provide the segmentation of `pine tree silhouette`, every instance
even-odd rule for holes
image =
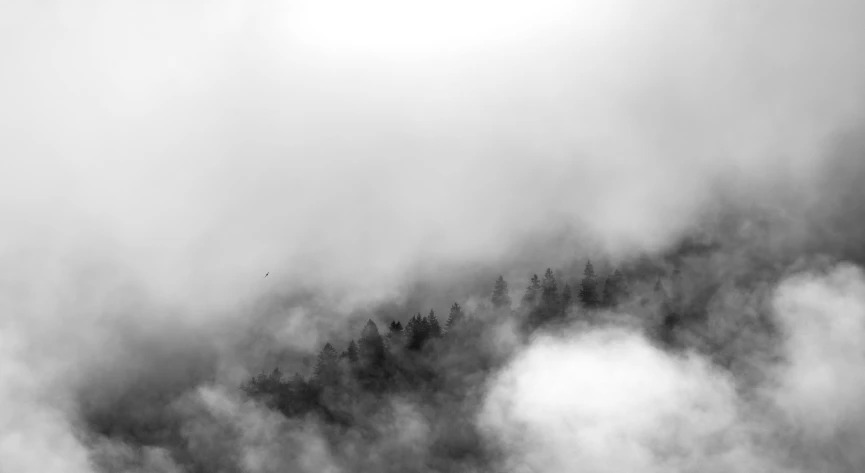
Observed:
[[[542,285],[542,303],[549,308],[557,308],[559,301],[558,288],[556,280],[550,268],[547,268],[544,277]]]
[[[411,350],[420,350],[430,335],[430,325],[427,317],[421,317],[420,312],[407,323],[406,336],[407,348]]]
[[[355,373],[358,383],[362,388],[370,391],[379,392],[386,387],[389,378],[388,363],[389,358],[384,343],[384,339],[380,334],[376,324],[370,318],[364,328],[358,341],[359,361]]]
[[[431,310],[428,319],[427,317],[430,329],[430,337],[435,338],[440,338],[442,335],[442,328],[438,320],[435,315],[433,310]]]
[[[350,362],[357,362],[359,358],[358,351],[358,347],[355,341],[352,339],[350,342],[346,351],[346,355]]]
[[[398,347],[402,347],[405,343],[404,338],[404,330],[401,322],[397,321],[392,321],[388,328],[387,341],[388,345],[390,349],[394,349]]]
[[[369,319],[362,332],[358,345],[358,350],[359,360],[366,364],[379,364],[383,361],[385,354],[384,343],[376,324],[370,319]]]
[[[616,282],[617,296],[617,303],[621,303],[625,301],[631,297],[630,291],[628,287],[627,282],[624,276],[620,270],[616,269],[613,274],[613,276]]]
[[[572,293],[571,288],[569,284],[565,284],[562,290],[562,306],[563,310],[567,310],[573,302],[572,297]]]
[[[270,379],[273,383],[274,382],[278,383],[282,381],[282,374],[278,367],[275,367],[273,371],[272,371],[270,375]]]
[[[314,371],[314,378],[317,384],[324,386],[334,384],[337,380],[339,376],[338,369],[338,354],[330,343],[326,343],[317,357],[317,362]]]
[[[584,272],[584,277],[582,281],[579,296],[580,301],[585,308],[593,308],[597,306],[598,299],[597,294],[597,285],[593,266],[590,260],[588,260]]]
[[[612,276],[608,276],[605,281],[602,297],[602,304],[604,307],[613,308],[616,304],[615,300],[616,296],[616,292],[615,281]]]
[[[495,283],[491,299],[493,307],[497,309],[502,308],[510,308],[511,304],[511,299],[508,292],[508,287],[507,283],[502,276],[499,276]]]
[[[521,308],[525,310],[532,310],[540,301],[540,297],[542,292],[542,288],[540,280],[536,274],[531,277],[529,286],[527,287],[521,302]]]
[[[461,307],[458,303],[454,302],[454,303],[450,310],[449,316],[446,322],[446,326],[449,333],[457,325],[462,321],[465,315]]]

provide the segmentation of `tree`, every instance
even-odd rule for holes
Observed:
[[[358,382],[364,389],[377,391],[385,387],[388,379],[387,364],[388,359],[383,337],[380,334],[376,324],[370,319],[365,326],[358,343],[359,361],[358,366],[355,372]]]
[[[450,310],[449,316],[446,322],[446,326],[448,331],[449,332],[464,319],[465,315],[460,305],[455,301]]]
[[[616,282],[612,276],[608,276],[605,281],[602,297],[602,306],[611,308],[616,306]]]
[[[392,334],[397,333],[402,336],[403,328],[401,322],[397,321],[392,321],[390,325],[389,326],[389,333]]]
[[[545,272],[543,281],[541,285],[540,303],[535,305],[530,311],[528,315],[528,322],[531,327],[537,327],[552,319],[556,318],[560,313],[560,302],[557,282],[551,269],[547,268]]]
[[[359,357],[358,352],[358,347],[355,341],[352,339],[347,347],[346,354],[349,361],[353,363],[358,361]]]
[[[316,365],[314,369],[314,379],[316,383],[322,386],[335,384],[339,377],[338,358],[338,354],[330,343],[326,343],[317,357]]]
[[[301,374],[296,372],[287,384],[280,407],[280,409],[286,416],[298,415],[311,409],[314,402],[314,392]]]
[[[631,296],[629,288],[626,280],[624,276],[619,269],[616,269],[613,274],[615,280],[619,298],[618,301],[620,303],[625,300],[629,299]]]
[[[280,383],[282,380],[282,374],[278,367],[275,367],[273,371],[271,373],[269,377],[270,381],[274,383]]]
[[[292,378],[290,382],[292,389],[298,389],[306,385],[306,381],[302,375],[301,376],[299,372],[296,372]]]
[[[603,294],[603,305],[606,307],[615,308],[630,296],[626,283],[622,274],[619,270],[615,270],[612,275],[606,278]]]
[[[567,310],[572,303],[572,292],[569,284],[565,284],[562,291],[562,306],[563,310]]]
[[[431,310],[429,315],[427,319],[429,324],[430,331],[429,332],[430,337],[437,338],[442,337],[442,328],[440,324],[435,315],[433,310]]]
[[[267,376],[263,371],[256,376],[252,376],[247,382],[242,385],[242,389],[251,397],[262,396],[262,395],[266,396],[273,393],[270,387],[271,381],[271,376]]]
[[[417,336],[417,332],[418,330],[416,326],[418,323],[418,317],[413,315],[407,322],[404,329],[405,345],[406,349],[412,349],[415,340]]]
[[[365,364],[379,364],[383,361],[385,354],[384,342],[379,332],[376,324],[370,319],[369,319],[362,332],[358,345],[358,351],[359,359]]]
[[[510,308],[511,304],[511,299],[508,292],[508,287],[507,283],[502,276],[499,276],[495,283],[491,299],[492,304],[495,309],[504,308]]]
[[[409,321],[406,328],[406,347],[411,350],[420,350],[423,345],[429,337],[430,333],[430,327],[429,320],[425,317],[421,317],[421,313],[419,313]]]
[[[588,260],[584,272],[584,277],[581,283],[581,288],[579,294],[579,298],[583,306],[587,308],[594,308],[597,304],[597,287],[594,269],[590,260]]]
[[[557,283],[553,274],[550,268],[547,268],[544,277],[542,285],[542,301],[545,306],[550,309],[557,308],[559,302],[558,289]]]
[[[387,341],[390,348],[403,346],[404,342],[404,331],[401,322],[397,321],[392,321],[389,327],[387,337]]]
[[[535,273],[530,280],[530,285],[527,287],[521,302],[521,307],[526,310],[529,310],[533,308],[538,304],[542,289],[540,280]]]

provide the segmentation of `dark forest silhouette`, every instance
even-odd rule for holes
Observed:
[[[675,329],[670,317],[670,297],[653,278],[646,285],[650,292],[638,298],[631,291],[625,274],[618,269],[599,279],[591,262],[586,263],[582,280],[574,283],[574,290],[569,281],[560,282],[549,267],[541,277],[532,274],[517,307],[513,307],[506,280],[500,275],[494,282],[487,302],[468,315],[458,302],[453,303],[443,325],[432,309],[426,316],[418,312],[405,320],[389,320],[381,330],[375,320],[368,320],[356,340],[352,339],[340,353],[328,342],[318,354],[311,374],[306,377],[299,373],[287,377],[277,368],[254,377],[241,387],[251,398],[259,400],[288,417],[316,416],[326,423],[339,428],[371,428],[382,399],[387,395],[408,396],[432,406],[443,406],[441,399],[457,399],[468,396],[477,386],[472,383],[473,376],[485,373],[500,363],[495,352],[484,347],[483,341],[490,339],[487,332],[496,321],[510,320],[521,336],[528,337],[534,332],[577,320],[591,324],[615,315],[620,307],[642,307],[651,312],[664,311],[655,327],[649,325],[649,333],[657,334],[659,340],[672,340],[664,331]],[[485,454],[478,433],[468,424],[460,437],[438,436],[434,447],[439,457],[471,463],[471,456],[480,463]],[[446,423],[460,424],[459,418],[449,418],[450,412],[440,412]]]
[[[525,275],[523,282],[491,276],[483,300],[450,301],[443,308],[381,305],[364,312],[350,340],[339,326],[330,340],[323,339],[317,353],[289,351],[287,357],[279,351],[293,348],[256,340],[279,357],[245,382],[228,387],[201,380],[194,385],[229,393],[244,408],[276,420],[281,437],[274,442],[291,458],[304,450],[290,439],[311,428],[349,471],[421,471],[476,472],[502,471],[500,461],[506,456],[477,421],[487,388],[526,346],[531,346],[538,335],[578,339],[580,334],[613,327],[642,332],[648,342],[669,353],[696,349],[721,368],[739,372],[749,353],[736,339],[772,330],[768,311],[747,324],[727,320],[723,329],[706,322],[712,295],[722,293],[722,282],[730,276],[713,266],[719,249],[715,244],[689,243],[666,254],[642,256],[612,264],[597,258]],[[238,464],[238,444],[217,439],[204,444],[189,441],[181,420],[192,414],[194,421],[211,425],[206,435],[241,435],[206,412],[178,413],[183,404],[162,405],[160,400],[127,396],[140,402],[93,410],[85,418],[94,432],[135,445],[164,447],[186,472],[244,471],[225,466]],[[405,445],[392,437],[405,424],[404,409],[417,416],[424,429],[421,445]],[[779,274],[757,272],[761,260],[753,258],[733,278],[751,286],[758,280],[770,281]],[[156,411],[162,416],[143,419],[136,413]],[[360,454],[361,450],[375,451],[375,455]],[[285,369],[293,362],[299,368]]]

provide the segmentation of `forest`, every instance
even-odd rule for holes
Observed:
[[[658,275],[643,293],[631,291],[626,273],[617,268],[603,278],[597,274],[591,261],[586,261],[582,279],[575,283],[558,281],[552,269],[547,268],[542,277],[532,274],[518,302],[513,305],[508,282],[500,275],[493,284],[487,300],[470,314],[456,301],[442,321],[433,309],[426,316],[419,312],[403,320],[368,320],[359,335],[342,348],[326,342],[317,355],[311,374],[284,373],[277,367],[253,377],[241,387],[246,394],[288,418],[314,418],[328,426],[326,430],[335,444],[344,443],[347,435],[374,436],[381,412],[387,408],[386,398],[404,398],[420,406],[436,424],[427,467],[440,471],[461,471],[489,464],[493,453],[470,419],[477,402],[477,391],[482,387],[485,377],[507,361],[508,353],[495,349],[495,330],[503,325],[511,326],[518,337],[527,341],[535,332],[555,330],[566,325],[582,324],[587,327],[602,324],[637,323],[646,334],[668,349],[675,349],[677,343],[674,337],[678,317],[673,306],[675,301]],[[405,460],[404,470],[397,468],[388,471],[408,471],[419,466],[415,460]],[[638,269],[632,268],[628,272],[639,275]]]

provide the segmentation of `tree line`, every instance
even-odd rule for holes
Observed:
[[[307,378],[298,373],[287,379],[277,367],[269,374],[262,373],[250,379],[242,388],[252,397],[263,400],[289,417],[315,412],[330,421],[351,425],[358,421],[351,417],[357,413],[357,405],[366,395],[377,395],[387,391],[405,391],[434,390],[445,375],[443,365],[436,359],[446,354],[480,358],[471,340],[480,338],[483,326],[467,317],[462,306],[454,302],[443,325],[432,309],[425,317],[418,312],[404,323],[392,320],[383,335],[373,320],[368,320],[357,339],[352,339],[341,353],[328,341],[317,355],[312,375]],[[592,263],[588,260],[575,294],[567,281],[561,288],[552,270],[547,268],[542,279],[535,274],[531,276],[518,306],[514,309],[507,281],[501,275],[495,280],[487,309],[495,313],[517,315],[529,332],[545,324],[563,318],[575,305],[589,311],[599,309],[614,309],[631,297],[627,282],[620,271],[616,270],[604,279],[602,288]]]

